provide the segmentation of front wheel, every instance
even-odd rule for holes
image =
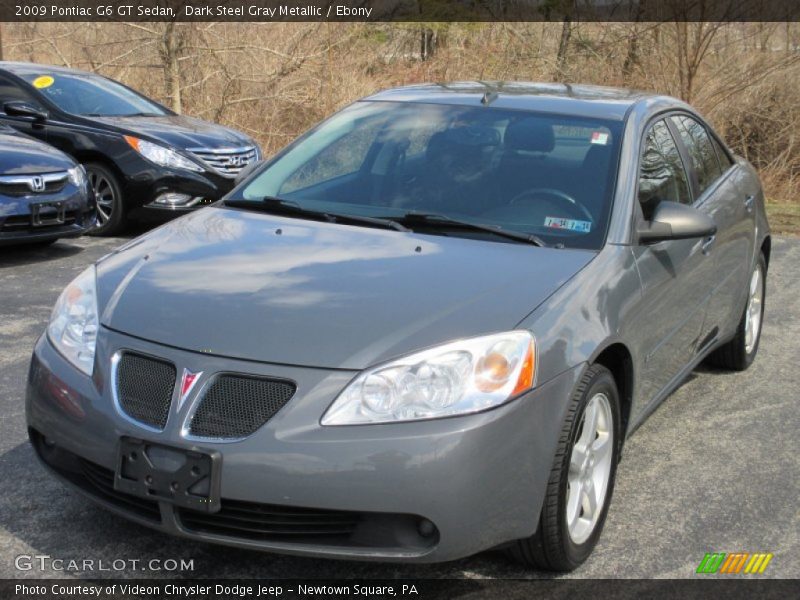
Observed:
[[[510,549],[511,556],[524,564],[541,569],[559,571],[573,570],[587,559],[600,537],[612,495],[621,439],[619,394],[613,377],[607,368],[594,364],[585,373],[572,397],[568,413],[564,422],[549,481],[537,531],[532,537],[517,541]]]
[[[117,177],[111,169],[101,163],[88,163],[84,165],[87,175],[95,196],[97,216],[97,223],[95,228],[91,230],[88,234],[101,236],[118,234],[123,230],[125,223],[125,213],[122,190]]]

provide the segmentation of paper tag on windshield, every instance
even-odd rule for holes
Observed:
[[[610,134],[598,131],[594,131],[592,134],[591,141],[592,144],[606,145],[608,143],[609,135]]]
[[[584,233],[589,233],[591,229],[591,222],[587,221],[553,217],[549,216],[545,218],[544,226],[554,229],[564,229]]]

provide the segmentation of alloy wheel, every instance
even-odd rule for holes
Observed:
[[[579,434],[573,446],[569,465],[566,513],[567,528],[571,539],[575,544],[581,544],[589,538],[597,524],[605,503],[609,482],[613,455],[614,433],[612,411],[608,397],[603,393],[597,393],[588,401],[584,410]]]
[[[102,227],[110,220],[116,198],[114,188],[111,183],[104,175],[93,170],[89,170],[87,174],[90,183],[94,191],[97,209],[97,226]]]

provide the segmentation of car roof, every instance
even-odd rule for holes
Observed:
[[[669,97],[630,89],[578,84],[519,82],[499,82],[464,81],[460,82],[412,85],[385,90],[362,99],[366,101],[382,101],[428,103],[471,106],[480,106],[483,102],[492,107],[615,120],[624,120],[632,106],[638,104],[683,105],[680,101]]]

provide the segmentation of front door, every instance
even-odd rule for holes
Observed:
[[[706,311],[713,286],[714,261],[708,253],[707,239],[687,239],[635,245],[633,250],[642,285],[642,296],[636,321],[640,329],[639,368],[642,375],[637,396],[641,405],[633,408],[636,412],[643,409],[681,374],[693,358],[701,338]],[[656,206],[663,200],[691,204],[693,200],[689,178],[679,149],[664,119],[653,123],[646,135],[644,151],[640,162],[637,219],[650,220]]]

